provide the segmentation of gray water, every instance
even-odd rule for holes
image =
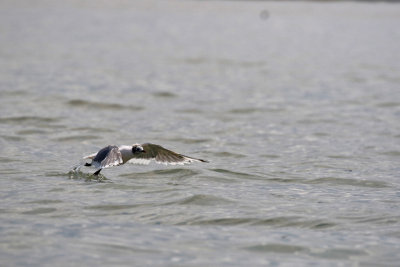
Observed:
[[[152,266],[395,266],[400,260],[400,5],[385,3],[318,2],[114,1],[1,1],[0,9],[0,266],[93,266],[97,265]],[[109,144],[131,144],[146,142],[156,143],[186,155],[206,159],[211,162],[181,166],[125,165],[104,170],[99,178],[92,177],[93,169],[82,168],[80,173],[70,171],[83,157]]]

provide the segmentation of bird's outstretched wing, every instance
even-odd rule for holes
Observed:
[[[189,163],[196,162],[208,162],[205,160],[199,159],[186,156],[172,151],[164,148],[162,146],[154,144],[147,143],[142,145],[144,153],[140,153],[134,154],[134,157],[128,161],[129,163],[140,164],[149,164],[153,159],[157,163],[161,164],[182,165]]]
[[[92,163],[95,167],[100,168],[100,169],[119,165],[123,163],[121,152],[117,146],[107,146],[99,151],[93,159]]]

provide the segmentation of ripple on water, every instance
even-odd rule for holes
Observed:
[[[264,108],[250,107],[246,107],[244,108],[237,108],[228,110],[227,114],[228,113],[236,115],[247,115],[255,113],[275,113],[285,111],[285,109],[283,108],[278,107],[274,108],[274,107],[267,108],[263,107]]]
[[[146,185],[131,184],[121,183],[103,183],[97,187],[100,189],[109,190],[128,190],[132,191],[145,189],[148,188]]]
[[[23,137],[19,136],[3,135],[2,134],[1,138],[7,141],[16,142],[23,141],[26,139]]]
[[[233,153],[224,151],[222,152],[213,152],[212,154],[216,156],[216,157],[227,158],[225,157],[236,158],[242,158],[246,157],[246,155],[235,153]]]
[[[74,135],[72,136],[68,136],[56,138],[55,137],[54,141],[61,142],[67,142],[76,141],[81,142],[87,140],[91,140],[98,139],[101,137],[94,135]]]
[[[383,152],[380,154],[387,156],[396,157],[400,157],[400,151],[396,150],[394,150],[390,151]]]
[[[391,186],[385,182],[380,181],[368,180],[361,180],[344,178],[328,177],[323,177],[325,178],[320,178],[308,180],[304,180],[303,183],[310,184],[321,184],[342,185],[347,185],[363,187],[382,188],[383,188]]]
[[[203,219],[189,220],[186,222],[180,224],[199,225],[212,225],[227,226],[231,226],[244,224],[248,224],[254,219],[248,218],[217,218],[215,219]]]
[[[80,181],[82,180],[86,182],[95,182],[108,183],[112,183],[112,180],[110,180],[106,177],[104,175],[100,174],[97,176],[95,176],[91,173],[86,173],[74,168],[68,172],[48,172],[47,171],[46,176],[55,177],[66,177],[70,179]]]
[[[172,169],[152,170],[152,171],[137,173],[121,174],[120,177],[131,178],[145,178],[164,177],[169,177],[181,179],[188,178],[195,176],[201,173],[200,171],[194,169],[184,168],[174,168]]]
[[[94,127],[86,126],[84,127],[79,127],[71,128],[71,131],[86,132],[99,133],[111,133],[116,131],[110,128]]]
[[[364,216],[355,215],[351,216],[343,216],[337,217],[340,219],[352,221],[356,223],[365,224],[383,225],[396,224],[400,222],[400,216],[393,215],[381,216],[383,215],[377,216]]]
[[[280,155],[272,154],[264,154],[259,156],[262,156],[260,157],[272,159],[280,158]]]
[[[0,163],[5,163],[18,162],[19,160],[9,157],[0,157]]]
[[[303,217],[297,216],[284,216],[282,217],[275,217],[263,219],[255,219],[253,223],[251,224],[255,225],[259,225],[279,227],[296,227],[301,228],[318,229],[322,229],[334,227],[337,225],[336,223],[320,219],[311,219],[311,220]]]
[[[384,102],[376,104],[377,107],[384,108],[389,108],[398,107],[400,106],[400,102]]]
[[[96,248],[96,251],[99,251],[100,253],[106,255],[104,254],[117,255],[123,253],[129,254],[136,253],[143,253],[160,254],[163,252],[153,249],[146,249],[138,247],[134,247],[131,245],[127,246],[119,244],[121,243],[115,244],[109,242],[105,243],[100,242],[96,241],[98,242],[84,242],[85,245],[87,245],[88,249]]]
[[[302,217],[298,216],[279,216],[281,217],[261,218],[248,217],[236,218],[215,218],[211,219],[197,218],[192,220],[188,220],[185,224],[196,225],[219,225],[224,226],[228,225],[231,226],[244,225],[265,226],[276,227],[294,227],[299,228],[318,229],[322,229],[331,228],[337,226],[336,223],[320,219],[316,219],[312,220]]]
[[[72,99],[67,102],[67,105],[74,107],[80,108],[91,109],[96,109],[105,110],[103,109],[112,110],[122,110],[139,111],[144,109],[144,107],[140,106],[124,105],[116,103],[100,102],[95,102],[79,99]]]
[[[238,172],[225,169],[217,168],[215,169],[210,169],[210,170],[220,174],[222,174],[230,177],[244,179],[263,179],[261,176],[247,173],[242,172]]]
[[[369,254],[366,251],[352,248],[333,248],[325,249],[315,248],[315,249],[303,246],[283,244],[281,243],[270,243],[266,244],[261,244],[250,246],[245,247],[242,249],[248,250],[253,252],[270,253],[279,253],[286,254],[299,253],[326,259],[349,259],[353,257],[360,256],[364,256]]]
[[[164,140],[168,141],[177,142],[185,144],[194,144],[203,143],[207,143],[211,141],[211,139],[207,139],[201,138],[198,139],[194,138],[184,138],[181,137],[177,138],[169,138]]]
[[[9,96],[21,96],[28,95],[28,92],[27,91],[19,90],[0,90],[0,96],[4,97]]]
[[[320,257],[318,258],[335,259],[348,259],[355,256],[364,256],[369,254],[367,252],[363,250],[359,250],[351,248],[333,248],[331,249],[325,249],[320,252],[315,252],[309,253],[313,256]]]
[[[38,199],[40,200],[36,200],[24,202],[24,204],[54,204],[63,203],[64,201],[56,199]]]
[[[201,194],[197,194],[183,199],[175,202],[176,203],[182,205],[191,205],[210,206],[217,205],[234,203],[235,202],[221,197],[217,197],[212,195]]]
[[[204,111],[201,109],[192,108],[189,108],[185,109],[178,109],[174,111],[178,113],[194,114],[202,114]]]
[[[301,246],[283,244],[275,243],[270,243],[268,244],[263,244],[245,247],[244,249],[255,252],[268,253],[268,252],[277,253],[290,253],[288,254],[299,252],[309,252],[310,250],[309,248]]]
[[[18,135],[40,135],[45,134],[48,132],[40,129],[28,129],[26,130],[22,130],[17,132]]]
[[[171,92],[167,91],[158,91],[160,92],[156,92],[152,94],[154,97],[165,98],[174,98],[179,96]]]
[[[43,117],[39,116],[14,116],[12,117],[4,117],[0,118],[0,123],[9,124],[17,124],[24,123],[24,125],[30,125],[45,124],[52,123],[60,121],[60,118]]]
[[[257,112],[261,112],[264,110],[260,108],[238,108],[236,109],[232,109],[228,111],[228,113],[239,114],[249,114]]]
[[[99,205],[95,205],[86,207],[83,209],[94,210],[111,211],[116,210],[120,210],[131,209],[139,207],[154,205],[151,203],[149,204],[117,204]]]
[[[29,211],[22,212],[22,214],[33,215],[43,214],[55,212],[58,209],[54,208],[35,208],[37,209],[33,209]]]

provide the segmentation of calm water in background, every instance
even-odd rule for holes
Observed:
[[[95,1],[56,3],[52,1],[1,1],[0,9],[0,266],[57,266],[106,264],[144,266],[257,266],[330,265],[396,265],[400,260],[400,52],[400,4],[283,2],[118,1],[100,4]],[[87,168],[76,174],[69,171],[84,156],[110,144],[131,144],[137,142],[154,142],[187,155],[208,159],[210,163],[178,167],[125,165],[103,171],[103,177],[97,181],[88,175],[94,171]]]

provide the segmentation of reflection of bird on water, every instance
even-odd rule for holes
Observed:
[[[84,157],[84,159],[92,159],[91,163],[85,163],[85,166],[92,166],[97,169],[94,175],[98,175],[103,168],[121,165],[127,162],[137,164],[149,164],[153,160],[157,163],[174,165],[178,164],[181,165],[194,162],[207,162],[206,160],[198,159],[182,155],[162,147],[163,146],[147,143],[145,144],[135,144],[131,146],[124,145],[120,146],[110,145],[91,155]]]

